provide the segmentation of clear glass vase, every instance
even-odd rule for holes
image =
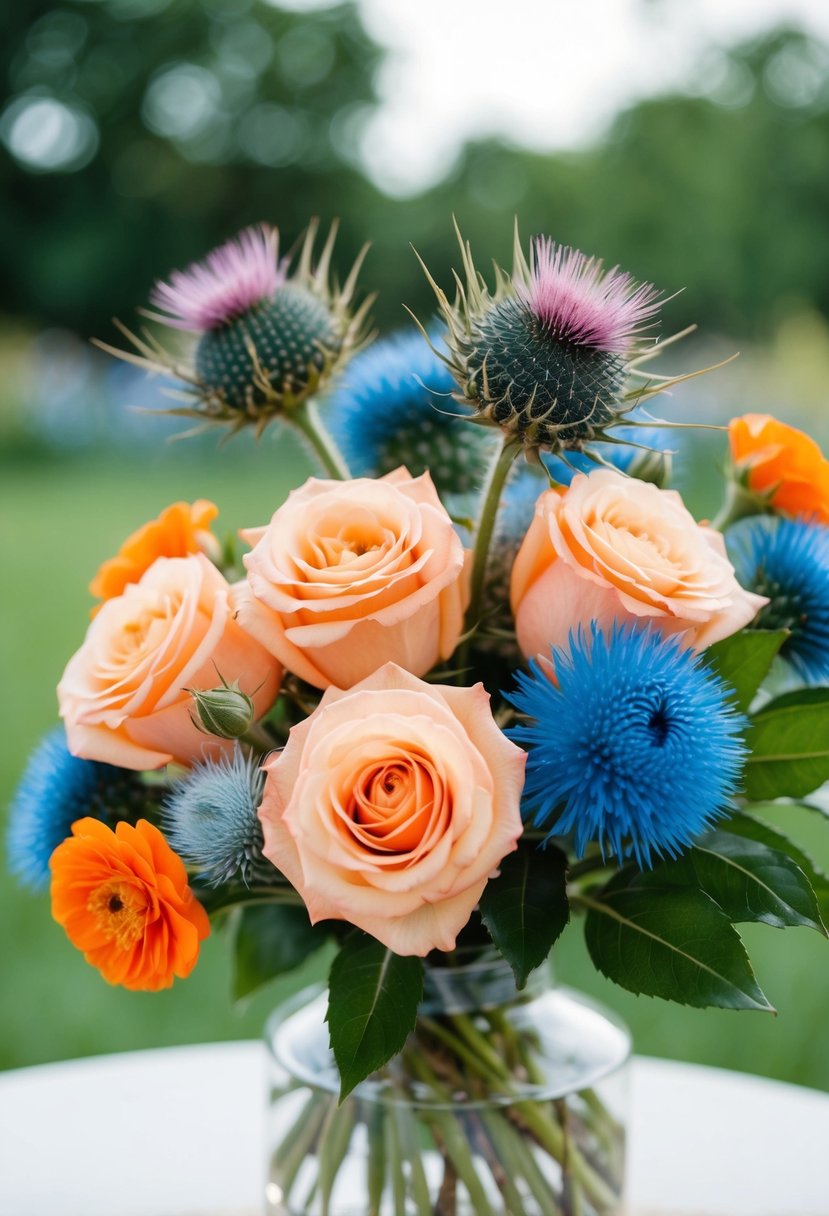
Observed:
[[[401,1054],[339,1104],[339,1078],[328,1044],[325,990],[310,990],[273,1014],[265,1030],[270,1056],[269,1160],[266,1193],[267,1216],[611,1216],[621,1211],[624,1171],[627,1063],[630,1053],[630,1034],[613,1016],[577,993],[553,986],[548,972],[536,972],[524,992],[517,991],[509,968],[499,959],[479,957],[464,966],[427,968],[424,1000],[415,1029]]]

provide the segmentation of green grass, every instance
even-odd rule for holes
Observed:
[[[56,719],[54,685],[87,626],[89,601],[85,586],[100,561],[115,551],[125,534],[175,498],[211,497],[219,504],[225,529],[265,522],[291,485],[303,480],[307,466],[292,443],[270,437],[258,447],[236,442],[226,454],[195,455],[182,444],[145,455],[44,462],[3,471],[0,493],[0,537],[5,593],[0,601],[0,657],[3,746],[0,758],[0,803],[4,808],[29,751]],[[88,1054],[258,1035],[269,1009],[290,990],[314,977],[318,964],[287,983],[273,985],[242,1008],[231,1007],[228,945],[217,932],[207,943],[193,976],[162,995],[134,994],[108,987],[74,950],[50,918],[47,898],[27,895],[3,875],[3,1000],[0,1004],[0,1067],[15,1067]],[[762,984],[780,1016],[689,1010],[621,992],[595,973],[586,957],[579,925],[573,925],[555,951],[559,979],[596,996],[618,1011],[632,1027],[637,1051],[735,1068],[829,1089],[829,1058],[822,1045],[822,1031],[829,1002],[829,947],[815,932],[749,926],[744,935]],[[829,867],[829,832],[816,816],[781,809],[778,820]]]

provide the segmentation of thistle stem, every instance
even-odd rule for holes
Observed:
[[[521,441],[508,437],[492,466],[488,483],[483,494],[481,510],[478,521],[474,547],[469,606],[467,611],[465,625],[467,634],[477,626],[482,612],[486,572],[490,546],[502,494],[512,464],[522,447]]]
[[[305,400],[288,413],[286,417],[308,442],[326,473],[331,477],[338,480],[348,480],[351,474],[333,439],[323,424],[313,401]]]

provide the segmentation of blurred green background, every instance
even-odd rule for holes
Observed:
[[[829,378],[829,97],[827,48],[802,29],[774,29],[739,45],[712,48],[680,91],[633,103],[584,147],[555,154],[527,150],[494,137],[467,143],[442,181],[407,197],[388,197],[363,172],[360,140],[377,105],[376,72],[384,58],[351,2],[299,12],[256,0],[37,0],[0,13],[0,68],[5,86],[0,135],[8,155],[1,161],[0,266],[7,288],[0,323],[0,539],[5,593],[0,601],[3,746],[0,758],[0,804],[5,808],[28,752],[56,718],[54,687],[88,620],[87,580],[129,531],[174,499],[206,496],[218,501],[223,529],[261,523],[310,469],[290,439],[272,429],[258,446],[244,436],[219,451],[214,437],[191,443],[167,443],[177,426],[136,413],[131,406],[159,407],[159,389],[87,346],[91,334],[113,341],[112,316],[131,319],[156,277],[194,258],[250,221],[272,220],[291,244],[312,215],[342,218],[337,262],[343,273],[365,238],[374,244],[363,282],[380,293],[375,315],[383,332],[407,324],[402,302],[427,318],[432,304],[409,241],[444,283],[454,260],[450,218],[454,211],[480,258],[508,261],[515,213],[525,234],[544,230],[678,294],[665,309],[671,330],[699,321],[702,333],[677,352],[674,365],[691,367],[741,349],[737,364],[682,388],[662,407],[669,417],[721,422],[736,413],[766,409],[827,441],[826,383]],[[274,985],[241,1008],[231,1007],[227,943],[213,935],[192,978],[160,996],[108,989],[51,923],[47,900],[19,891],[4,877],[0,1066],[7,1068],[93,1053],[259,1034],[265,1015],[288,986]],[[829,1059],[821,1043],[829,986],[829,952],[817,934],[749,926],[744,934],[760,979],[780,1017],[682,1009],[624,993],[600,979],[587,961],[577,924],[555,950],[560,979],[597,995],[630,1021],[638,1051],[752,1071],[829,1090]],[[676,482],[700,515],[715,510],[725,445],[721,435],[682,440]],[[784,826],[829,867],[829,831],[806,815],[780,810]]]

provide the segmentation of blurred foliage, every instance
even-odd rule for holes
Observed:
[[[9,100],[0,119],[0,136],[13,155],[4,162],[0,216],[0,260],[13,308],[40,324],[59,324],[83,332],[98,332],[113,314],[129,315],[146,297],[151,278],[195,257],[245,223],[272,217],[294,238],[313,213],[330,214],[333,180],[348,246],[364,241],[360,201],[368,187],[353,166],[358,126],[374,103],[372,76],[379,53],[363,30],[352,2],[313,13],[289,13],[257,0],[31,0],[0,9],[0,77]],[[356,219],[361,228],[349,241],[349,230]]]
[[[579,152],[544,156],[491,140],[467,145],[447,181],[413,199],[386,199],[359,170],[360,138],[376,104],[372,78],[381,53],[363,29],[353,1],[297,14],[258,0],[37,0],[24,6],[7,5],[0,16],[0,63],[9,101],[0,118],[0,136],[12,153],[2,169],[0,265],[12,288],[12,306],[37,326],[56,323],[83,333],[107,333],[111,315],[127,317],[145,300],[153,279],[196,257],[246,223],[270,218],[293,242],[311,214],[342,217],[341,266],[368,236],[374,245],[364,282],[382,292],[377,315],[385,326],[403,323],[402,301],[427,316],[433,302],[408,245],[413,244],[444,283],[455,258],[450,216],[455,213],[481,257],[509,261],[513,215],[519,214],[524,235],[540,230],[629,267],[671,293],[681,291],[667,315],[673,329],[693,321],[739,336],[765,337],[788,315],[813,311],[829,316],[829,246],[823,236],[829,204],[829,49],[795,29],[780,30],[728,51],[712,49],[689,84],[694,91],[642,101],[620,114],[602,140]]]
[[[544,156],[485,142],[468,148],[456,175],[431,196],[437,217],[456,209],[466,235],[481,249],[490,246],[497,216],[501,257],[507,257],[511,216],[518,213],[524,234],[540,231],[627,267],[670,293],[683,291],[668,312],[674,329],[699,320],[709,329],[760,338],[785,314],[811,308],[829,316],[829,245],[824,238],[829,199],[829,49],[795,30],[782,30],[727,52],[713,52],[701,65],[695,82],[701,96],[671,95],[640,102],[621,114],[601,142],[575,154]],[[421,246],[428,261],[437,261],[443,247],[436,233]]]

